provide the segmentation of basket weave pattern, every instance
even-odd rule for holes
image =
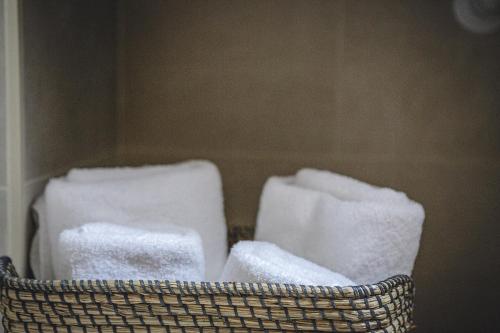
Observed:
[[[193,282],[98,280],[65,280],[43,281],[19,278],[9,258],[3,256],[0,260],[0,310],[3,316],[2,322],[6,332],[98,333],[187,332],[277,332],[295,331],[326,332],[407,332],[414,325],[412,320],[414,288],[411,278],[403,275],[396,276],[376,284],[348,287],[310,286],[282,284]]]

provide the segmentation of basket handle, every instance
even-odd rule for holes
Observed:
[[[6,256],[2,256],[1,258],[0,256],[0,285],[4,277],[6,277],[9,273],[8,268],[12,263],[11,259],[10,258]]]

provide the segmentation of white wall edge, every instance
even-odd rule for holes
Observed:
[[[23,176],[24,171],[23,162],[23,125],[21,72],[20,25],[20,0],[4,0],[4,12],[5,18],[4,22],[5,58],[6,105],[7,159],[7,208],[7,253],[13,260],[20,274],[24,275],[26,267],[26,224],[23,210]]]

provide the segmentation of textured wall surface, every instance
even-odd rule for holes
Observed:
[[[25,175],[28,180],[52,174],[56,171],[60,172],[79,163],[92,161],[111,155],[114,148],[115,136],[115,6],[114,1],[51,0],[47,1],[24,1],[23,8],[24,87],[26,149],[26,166]]]
[[[492,328],[497,322],[495,293],[487,287],[497,285],[500,223],[500,35],[474,35],[465,31],[454,21],[450,1],[189,1],[150,1],[146,7],[141,1],[119,1],[118,94],[118,152],[122,163],[166,162],[193,157],[213,159],[220,167],[223,175],[228,221],[233,224],[254,224],[262,184],[269,175],[291,173],[303,166],[326,168],[381,185],[390,186],[404,191],[424,205],[427,213],[421,248],[414,275],[418,287],[417,318],[420,332],[463,332],[481,327]]]

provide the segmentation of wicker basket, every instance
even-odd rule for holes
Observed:
[[[273,332],[299,331],[320,332],[408,332],[413,326],[412,320],[414,288],[411,278],[402,275],[393,277],[376,284],[344,287],[291,285],[285,284],[191,282],[99,280],[78,281],[72,280],[43,281],[19,278],[9,258],[3,256],[0,260],[0,309],[3,316],[3,325],[6,332],[69,332],[73,333],[172,332]]]

